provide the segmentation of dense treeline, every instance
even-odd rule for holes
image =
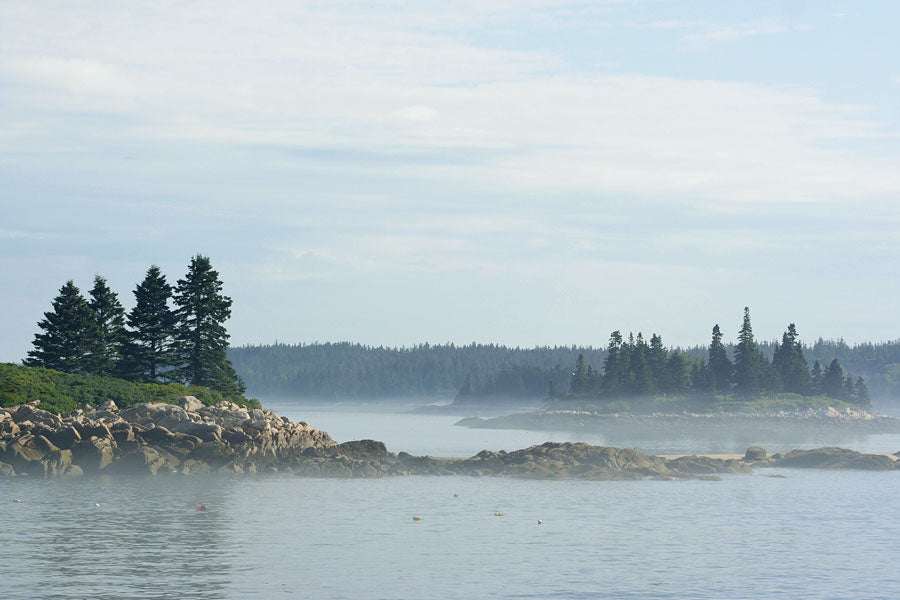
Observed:
[[[506,398],[540,399],[547,397],[551,381],[558,395],[566,393],[579,354],[584,355],[585,368],[602,368],[607,356],[607,348],[583,347],[544,347],[524,349],[491,344],[433,345],[426,344],[403,348],[376,347],[344,342],[289,345],[281,343],[231,348],[228,356],[252,393],[265,397],[291,397],[326,400],[341,399],[452,397],[462,391],[460,401],[473,402]],[[811,345],[802,345],[802,352],[813,370],[817,361],[824,372],[835,358],[848,373],[863,377],[873,398],[900,397],[900,341],[850,346],[842,341],[820,340]],[[669,352],[677,353],[691,366],[709,362],[708,346],[670,348]],[[758,342],[757,350],[771,363],[780,341]],[[733,361],[737,344],[723,341],[726,358]]]
[[[127,315],[116,293],[112,292],[104,278],[97,275],[87,300],[71,280],[65,283],[52,303],[52,308],[38,324],[39,329],[24,364],[72,374],[119,378],[135,382],[158,383],[180,383],[213,389],[230,397],[242,395],[246,388],[227,358],[228,334],[223,324],[230,316],[232,300],[222,294],[222,283],[207,257],[198,254],[192,258],[186,276],[171,287],[157,266],[150,266],[144,279],[134,290],[135,306]]]
[[[869,392],[864,379],[846,375],[837,358],[833,358],[824,369],[818,361],[809,369],[794,323],[790,324],[775,347],[770,360],[755,341],[748,308],[745,308],[743,322],[730,358],[723,341],[723,335],[718,324],[713,327],[711,341],[704,357],[691,356],[678,350],[664,347],[660,336],[654,333],[647,343],[641,333],[624,340],[619,331],[612,332],[606,351],[602,371],[596,370],[580,355],[576,361],[566,399],[596,398],[602,400],[616,400],[633,397],[664,396],[702,396],[712,401],[719,397],[732,397],[739,400],[755,399],[760,396],[784,393],[802,396],[825,396],[863,407],[870,406]]]
[[[580,353],[594,361],[601,361],[605,351],[587,347],[543,347],[523,349],[491,344],[472,344],[463,346],[426,344],[405,348],[372,347],[346,342],[289,345],[279,344],[230,348],[229,357],[253,394],[264,397],[299,397],[317,399],[374,399],[440,397],[453,398],[469,377],[473,396],[486,396],[486,385],[505,395],[524,397],[518,390],[533,391],[537,399],[545,396],[554,372],[562,373],[561,379],[553,379],[564,391],[569,375],[568,368]],[[543,370],[538,389],[526,382],[526,368]],[[512,369],[513,375],[501,377],[502,384],[497,383],[499,372]]]

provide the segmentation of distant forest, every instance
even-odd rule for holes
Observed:
[[[287,345],[283,343],[230,348],[229,358],[251,393],[262,398],[299,398],[321,400],[348,399],[430,398],[448,400],[457,397],[475,402],[481,399],[540,400],[547,397],[551,383],[559,394],[567,392],[579,355],[583,355],[585,364],[597,370],[606,362],[607,349],[587,346],[516,348],[493,344],[445,345],[425,344],[399,348],[366,346],[347,342]],[[900,398],[900,341],[849,345],[842,340],[821,340],[801,346],[809,365],[819,362],[824,370],[836,358],[846,374],[864,378],[871,396],[876,399]],[[670,347],[668,351],[682,354],[690,366],[708,360],[708,346]],[[759,351],[771,362],[779,341],[758,342]],[[730,360],[734,360],[734,343],[723,345]]]

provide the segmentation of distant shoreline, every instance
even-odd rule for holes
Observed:
[[[630,413],[606,413],[589,410],[556,410],[546,409],[488,418],[472,416],[461,419],[455,425],[473,428],[490,429],[508,429],[612,432],[639,429],[657,431],[664,430],[691,433],[720,433],[724,430],[754,429],[784,433],[794,431],[816,429],[836,429],[857,433],[900,433],[900,420],[883,414],[860,410],[825,408],[774,412],[652,413],[648,414]]]

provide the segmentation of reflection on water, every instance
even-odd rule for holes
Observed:
[[[11,479],[0,484],[0,597],[12,600],[39,598],[70,599],[189,598],[201,600],[307,598],[764,598],[803,597],[861,599],[900,597],[896,568],[900,522],[892,517],[900,488],[900,473],[842,472],[777,470],[785,479],[769,478],[766,474],[726,476],[721,482],[677,481],[598,482],[517,480],[463,477],[402,477],[374,480],[305,479],[282,475],[211,478],[106,478],[76,482]],[[193,507],[201,500],[210,510],[199,514]]]
[[[4,526],[0,542],[0,564],[18,567],[3,573],[4,585],[29,597],[58,598],[177,598],[192,581],[203,580],[204,598],[223,598],[222,591],[229,586],[233,571],[232,557],[223,541],[228,515],[223,509],[198,513],[195,507],[199,499],[213,498],[218,505],[227,507],[230,487],[226,480],[126,478],[104,478],[69,481],[18,478],[9,482],[5,491],[22,494],[24,502],[15,504],[6,493],[5,502],[17,511],[5,511]]]
[[[900,521],[893,516],[900,491],[900,472],[832,472],[783,469],[723,477],[723,481],[627,482],[534,481],[465,477],[402,477],[372,480],[303,479],[287,475],[134,478],[112,477],[67,481],[21,477],[0,480],[0,599],[170,599],[225,600],[299,598],[671,598],[900,598],[900,580],[896,575]],[[454,428],[455,417],[337,413],[279,409],[283,413],[331,431],[338,440],[372,437],[387,441],[391,449],[450,456],[471,455],[482,448],[515,449],[548,440],[578,439],[576,434]],[[620,439],[616,446],[657,445],[660,453],[743,450],[749,439],[720,440],[715,448],[687,436],[671,441]],[[897,436],[869,436],[844,444],[854,449],[900,449]],[[809,445],[828,445],[835,440],[820,439]],[[774,452],[779,442],[775,439],[765,446]],[[595,436],[583,441],[613,443]],[[200,502],[210,510],[195,511]]]

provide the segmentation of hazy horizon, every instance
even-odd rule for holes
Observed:
[[[0,5],[0,268],[0,361],[20,361],[30,349],[37,323],[64,281],[72,278],[85,293],[96,273],[104,275],[127,308],[133,305],[132,291],[151,264],[158,264],[171,282],[183,276],[192,254],[208,255],[233,299],[232,344],[345,340],[371,345],[407,346],[419,343],[604,346],[611,330],[658,332],[669,346],[706,344],[715,322],[733,342],[745,307],[750,306],[757,339],[774,340],[794,321],[803,340],[889,341],[900,338],[896,299],[900,293],[900,72],[894,28],[900,5],[891,3],[757,1],[751,5],[705,1],[495,0],[453,3],[268,2],[264,8],[206,2],[167,6],[146,2],[64,5],[43,1]]]

